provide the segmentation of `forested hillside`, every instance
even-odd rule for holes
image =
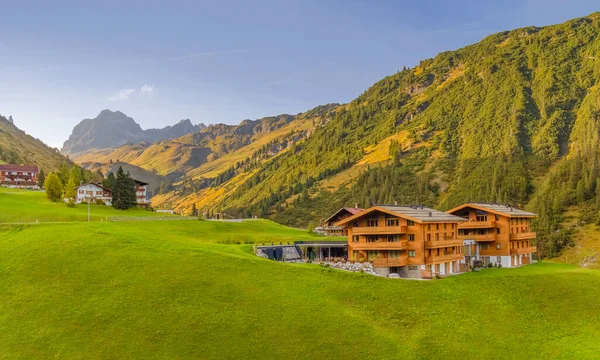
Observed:
[[[70,160],[59,153],[57,149],[54,149],[46,145],[41,141],[28,135],[17,127],[11,117],[7,118],[0,115],[0,163],[24,164],[29,165],[37,165],[46,172],[58,171],[60,167],[63,163],[72,164]]]

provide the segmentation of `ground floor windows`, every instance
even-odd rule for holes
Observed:
[[[419,269],[419,267],[414,265],[410,265],[409,267],[408,265],[408,270],[414,270],[412,271],[417,270]]]

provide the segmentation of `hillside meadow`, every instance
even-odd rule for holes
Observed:
[[[252,243],[315,239],[311,234],[264,220],[237,223],[205,221],[80,222],[32,225],[1,225],[0,231],[0,350],[5,358],[83,358],[87,359],[170,358],[291,358],[406,359],[596,358],[600,348],[600,303],[596,301],[600,291],[600,272],[547,262],[516,269],[492,269],[431,281],[416,281],[381,278],[329,269],[312,264],[283,264],[259,258],[252,254]],[[64,219],[82,210],[61,205],[64,210],[50,212]],[[5,193],[0,202],[4,216],[6,200],[12,195]],[[17,208],[11,216],[34,207],[32,202],[29,207]]]

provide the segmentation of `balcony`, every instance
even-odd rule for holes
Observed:
[[[463,244],[463,240],[459,238],[460,239],[450,239],[426,241],[425,244],[425,248],[429,249],[438,248],[449,247],[458,246],[462,246]]]
[[[351,242],[350,247],[354,250],[406,250],[408,247],[408,241],[404,240],[405,241],[393,242],[382,241],[374,242]]]
[[[454,261],[460,260],[464,259],[464,254],[458,253],[454,253],[456,254],[444,254],[440,255],[426,256],[425,260],[427,264],[436,263]]]
[[[513,241],[517,241],[521,240],[532,239],[536,238],[536,232],[524,232],[520,233],[511,233],[510,236],[510,240]]]
[[[494,228],[496,225],[494,220],[491,220],[487,221],[470,221],[461,223],[458,225],[458,229],[467,229],[488,228]]]
[[[523,247],[515,249],[511,249],[510,254],[513,255],[517,255],[526,254],[530,253],[537,252],[537,247],[535,246],[531,246],[527,247]]]
[[[376,235],[395,234],[399,234],[406,233],[406,226],[376,226],[372,227],[352,227],[352,235]]]
[[[408,264],[408,258],[405,256],[401,257],[395,258],[377,258],[373,259],[373,266],[376,267],[396,267],[407,266]]]
[[[480,234],[462,235],[458,235],[459,239],[464,240],[473,240],[479,242],[492,242],[497,240],[497,234],[493,233],[490,233],[486,234]]]

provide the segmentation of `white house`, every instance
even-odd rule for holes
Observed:
[[[136,199],[138,206],[146,206],[150,205],[150,202],[147,197],[147,187],[148,183],[134,179],[134,180],[136,184]]]
[[[84,201],[89,202],[94,202],[97,200],[101,200],[107,205],[111,205],[112,201],[112,193],[110,189],[104,187],[100,184],[94,183],[86,183],[88,184],[83,184],[77,187],[77,192],[75,201],[78,205]]]

